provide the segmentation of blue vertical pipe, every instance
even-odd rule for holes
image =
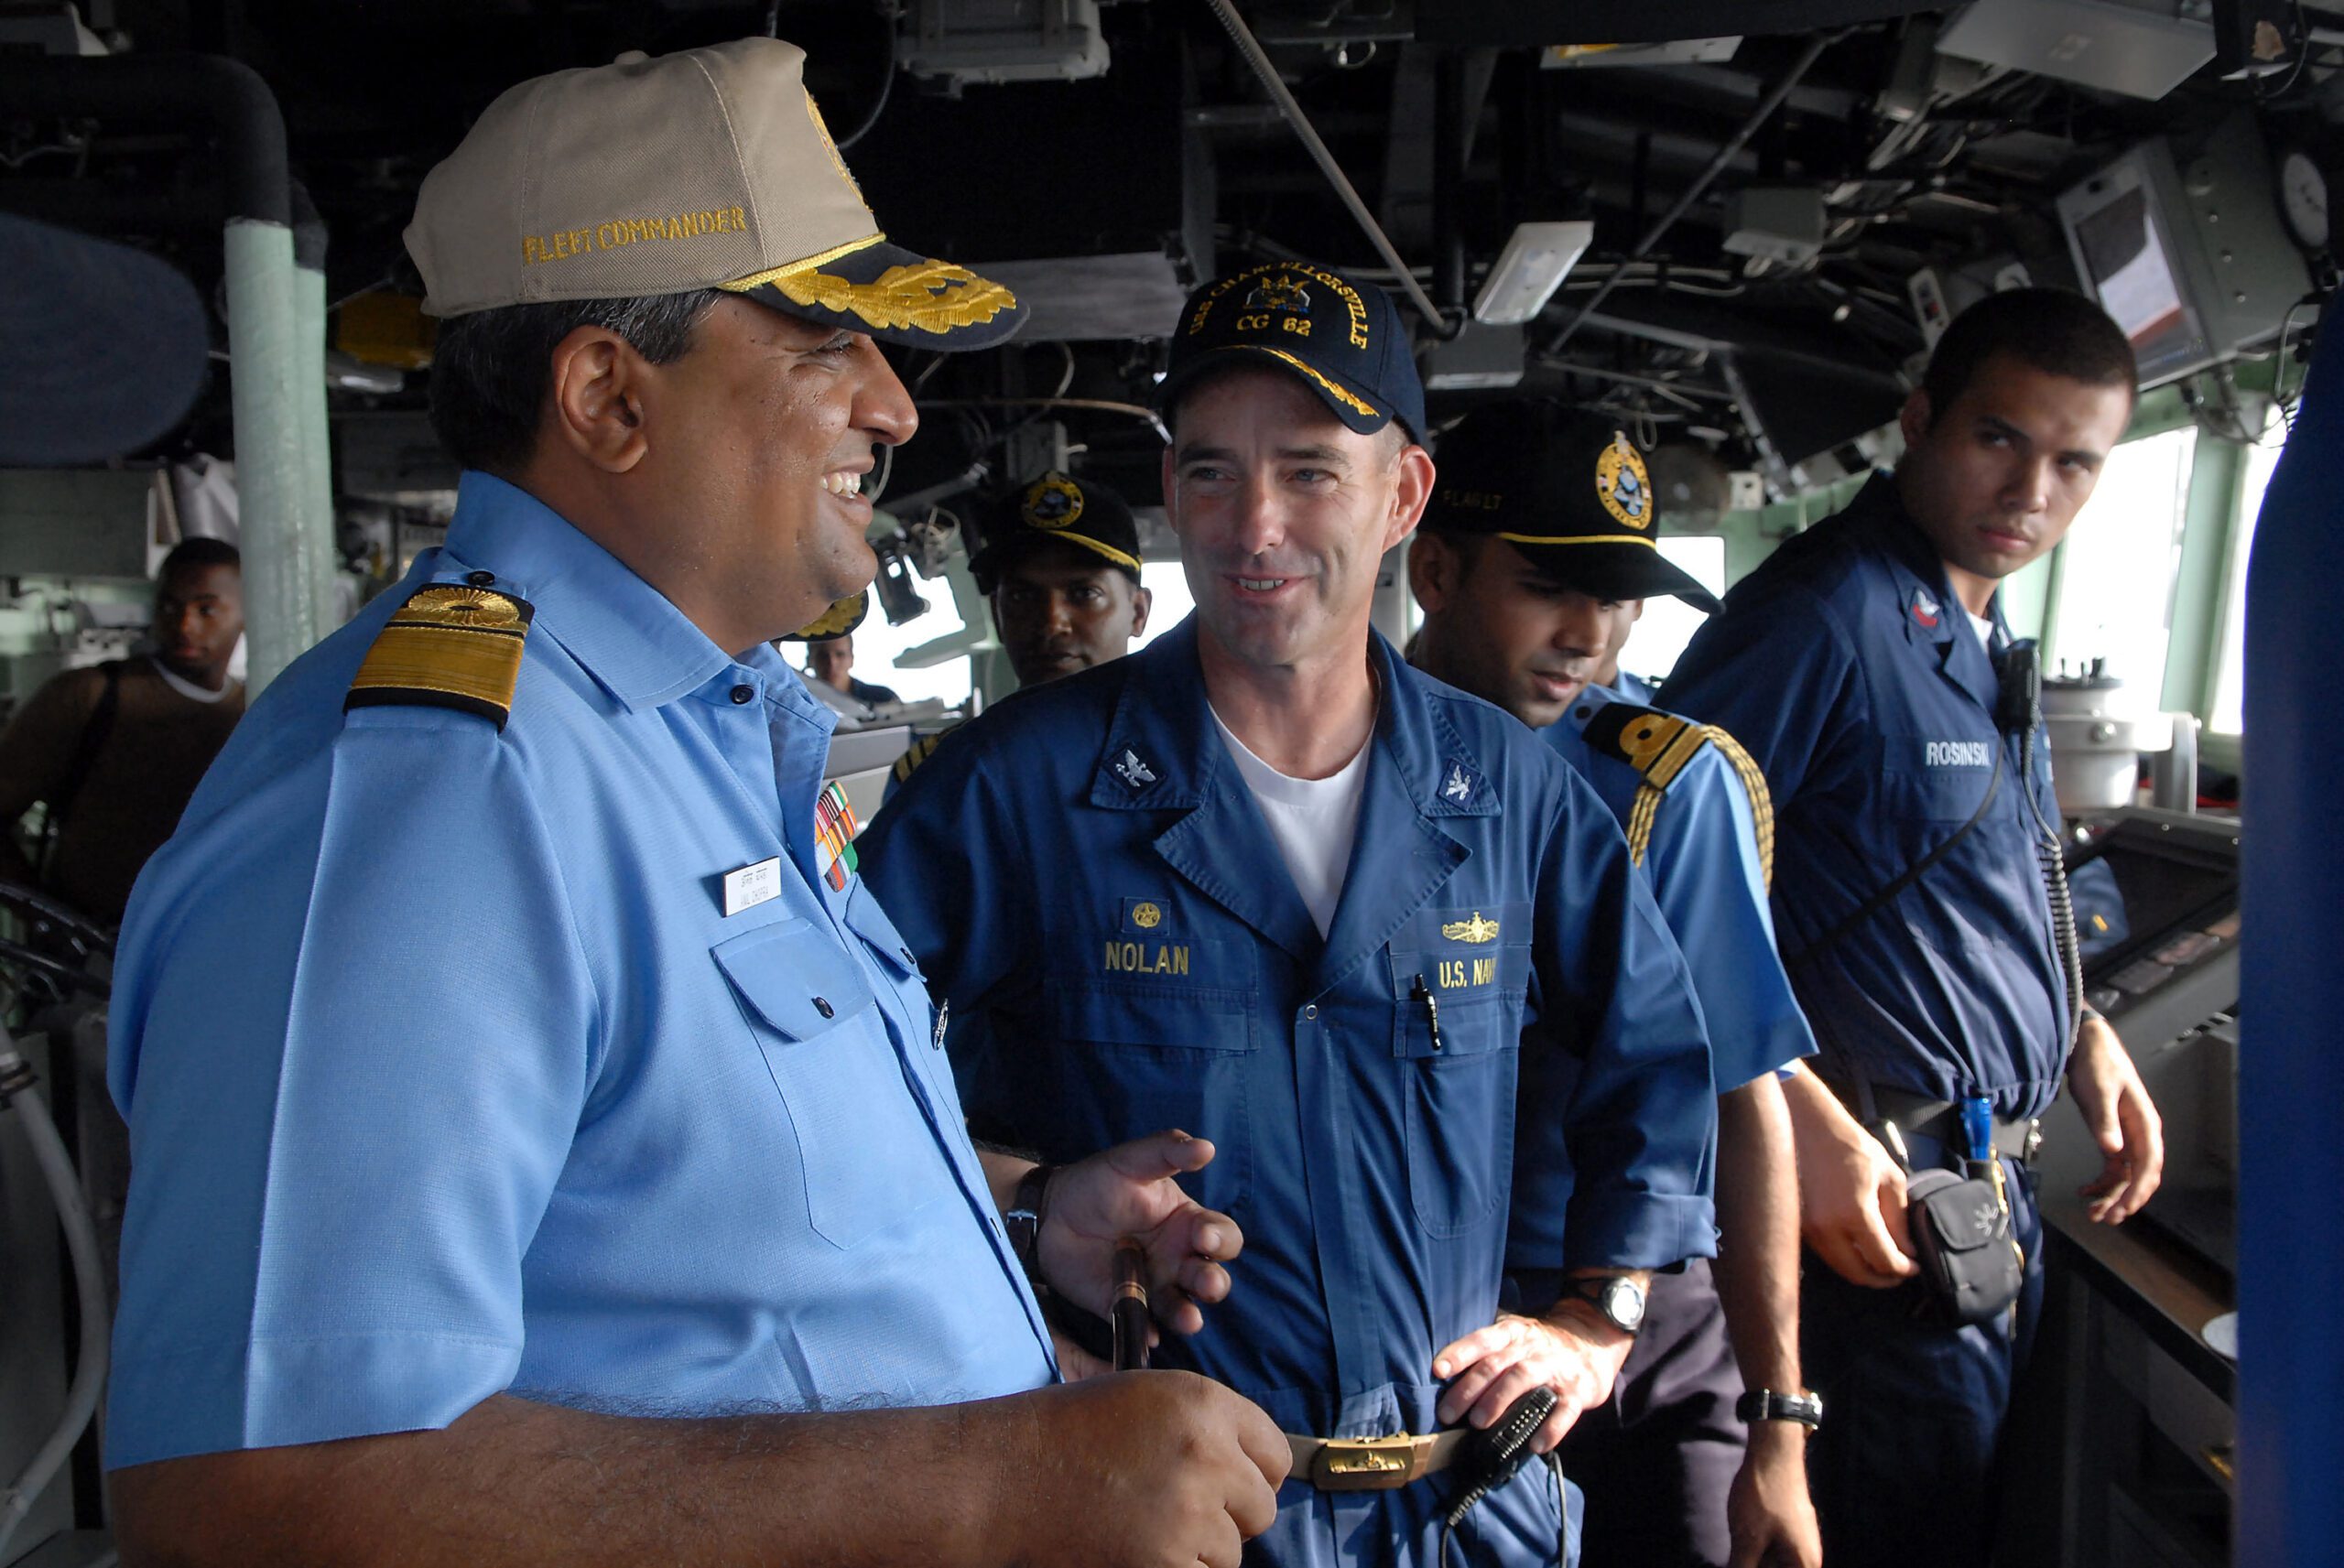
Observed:
[[[2325,318],[2296,422],[2262,503],[2249,570],[2244,754],[2242,1028],[2239,1080],[2241,1341],[2237,1542],[2238,1568],[2293,1568],[2344,1562],[2344,828],[2337,811],[2344,758],[2336,738],[2344,711],[2344,315]]]

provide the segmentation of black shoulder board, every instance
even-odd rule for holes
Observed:
[[[892,775],[898,784],[907,782],[910,776],[931,757],[944,736],[943,732],[920,738],[893,764]]]
[[[496,591],[461,585],[435,584],[418,590],[395,613],[374,642],[345,697],[344,710],[371,706],[421,705],[450,708],[491,719],[501,731],[509,718],[534,609],[527,602]]]
[[[1605,706],[1582,731],[1592,749],[1634,766],[1649,787],[1664,793],[1686,764],[1711,739],[1702,724],[1654,708],[1616,702]]]

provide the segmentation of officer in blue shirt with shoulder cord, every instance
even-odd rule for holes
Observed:
[[[1815,1049],[1776,955],[1766,904],[1773,820],[1763,781],[1729,735],[1612,695],[1591,681],[1644,597],[1669,593],[1709,611],[1718,601],[1655,548],[1656,506],[1640,452],[1613,421],[1528,401],[1478,408],[1440,440],[1438,481],[1408,557],[1411,586],[1426,615],[1411,657],[1425,671],[1507,708],[1568,760],[1618,817],[1694,974],[1707,1025],[1719,1101],[1717,1283],[1703,1260],[1653,1281],[1647,1318],[1610,1402],[1579,1423],[1560,1449],[1566,1469],[1587,1491],[1589,1561],[1664,1564],[1816,1564],[1821,1558],[1802,1454],[1817,1410],[1802,1388],[1797,1350],[1797,1228],[1790,1126],[1776,1073]],[[1567,1189],[1551,1206],[1518,1202],[1514,1252],[1532,1257],[1560,1213]]]
[[[1822,1047],[1818,1070],[1789,1084],[1801,1184],[1806,1370],[1829,1409],[1809,1458],[1829,1561],[1908,1568],[1985,1563],[1993,1529],[1992,1465],[2013,1379],[2025,1364],[2041,1301],[2041,1228],[2030,1165],[2035,1121],[2065,1081],[2107,1160],[2088,1193],[2093,1220],[2118,1223],[2149,1200],[2163,1166],[2159,1119],[2113,1030],[2080,1008],[2071,943],[2051,914],[2059,824],[2044,737],[2000,689],[2032,652],[2013,653],[1996,584],[2062,539],[2129,422],[2136,378],[2130,343],[2096,305],[2063,290],[2028,289],[1991,296],[1951,323],[1900,418],[1906,449],[1894,475],[1875,476],[1842,513],[1790,541],[1729,594],[1724,613],[1698,633],[1666,684],[1670,704],[1736,734],[1763,769],[1777,807],[1776,915],[1786,965]],[[1972,1161],[1995,1189],[2024,1260],[2014,1309],[1987,1321],[1949,1327],[1917,1281],[1904,1173],[1876,1135],[1894,1123],[1916,1171]]]
[[[820,774],[833,720],[767,643],[872,580],[861,477],[917,418],[874,338],[943,350],[998,342],[1021,314],[1000,286],[886,243],[822,129],[794,45],[764,38],[527,81],[499,99],[426,182],[407,240],[443,324],[434,372],[434,424],[467,470],[446,546],[267,689],[139,883],[119,949],[110,1072],[134,1144],[107,1444],[126,1563],[1015,1563],[1238,1564],[1241,1537],[1267,1526],[1290,1454],[1264,1413],[1200,1379],[1145,1372],[1060,1389],[1028,1276],[1100,1310],[1119,1237],[1142,1238],[1166,1325],[1188,1332],[1225,1292],[1239,1230],[1177,1189],[1213,1151],[1176,1132],[1131,1143],[1058,1173],[1047,1213],[1014,1200],[1033,1166],[971,1145],[917,964],[853,866]]]
[[[1207,285],[1183,311],[1162,396],[1173,438],[1164,485],[1198,612],[1141,654],[1009,698],[957,736],[872,827],[863,863],[955,1014],[984,1024],[954,1049],[973,1125],[1059,1160],[1168,1119],[1214,1139],[1221,1155],[1193,1180],[1198,1199],[1246,1227],[1244,1288],[1170,1356],[1257,1400],[1289,1434],[1297,1464],[1257,1556],[1285,1565],[1552,1564],[1567,1556],[1566,1499],[1549,1466],[1534,1463],[1461,1513],[1460,1422],[1482,1428],[1537,1388],[1560,1400],[1531,1439],[1541,1454],[1607,1392],[1636,1326],[1646,1273],[1712,1248],[1707,1152],[1715,1123],[1706,1045],[1689,978],[1608,810],[1560,761],[1502,712],[1414,672],[1369,626],[1379,560],[1415,524],[1434,481],[1410,341],[1384,295],[1316,265],[1269,265]],[[1538,1260],[1552,1288],[1520,1312],[1499,1311],[1518,1130],[1551,1126],[1568,1139],[1568,1222]]]

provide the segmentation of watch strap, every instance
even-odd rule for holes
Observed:
[[[1796,1394],[1786,1394],[1767,1389],[1746,1390],[1736,1402],[1735,1415],[1747,1425],[1762,1421],[1779,1421],[1794,1422],[1814,1430],[1820,1426],[1823,1411],[1822,1399],[1811,1390],[1803,1390]]]
[[[1047,1217],[1049,1184],[1059,1167],[1041,1162],[1027,1170],[1019,1179],[1011,1204],[1004,1216],[1012,1249],[1029,1281],[1038,1285],[1041,1280],[1038,1255],[1039,1235]]]

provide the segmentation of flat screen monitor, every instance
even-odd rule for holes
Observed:
[[[2058,208],[2079,275],[2132,341],[2143,387],[2211,364],[2215,358],[2187,283],[2189,274],[2176,248],[2176,231],[2164,194],[2171,158],[2159,142],[2135,147],[2059,199]]]

